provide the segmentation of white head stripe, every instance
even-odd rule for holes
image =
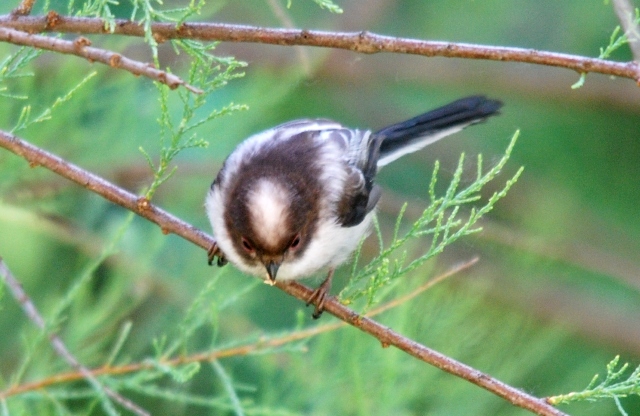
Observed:
[[[264,243],[274,242],[274,244],[280,241],[286,231],[286,218],[289,212],[290,196],[288,190],[281,185],[268,178],[262,178],[253,185],[248,197],[248,205],[252,224],[256,233]]]

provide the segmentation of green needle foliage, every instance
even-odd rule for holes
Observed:
[[[197,111],[206,104],[207,98],[216,90],[227,84],[231,80],[245,75],[235,70],[247,65],[232,58],[220,58],[210,54],[207,50],[196,42],[177,41],[193,58],[187,82],[202,88],[204,94],[194,94],[188,91],[179,91],[178,95],[182,103],[182,113],[177,124],[172,117],[170,107],[170,90],[165,84],[155,83],[160,95],[161,114],[159,119],[161,143],[160,155],[158,163],[154,163],[149,153],[140,146],[140,150],[144,155],[150,168],[153,172],[154,178],[145,195],[147,199],[151,199],[157,188],[173,174],[176,168],[169,170],[170,162],[184,149],[205,147],[209,144],[203,139],[199,138],[195,131],[200,126],[215,119],[249,107],[242,105],[230,104],[220,109],[215,109],[203,115]]]
[[[603,48],[600,48],[599,59],[608,59],[614,51],[629,43],[629,33],[625,32],[621,33],[622,30],[620,25],[617,25],[610,36],[609,42],[607,46]],[[586,73],[581,73],[579,80],[570,87],[573,89],[577,89],[582,87],[586,80]],[[640,9],[635,8],[635,16],[631,27],[637,27],[640,23]]]
[[[27,105],[23,107],[15,127],[11,130],[12,134],[25,129],[32,124],[39,123],[46,121],[51,120],[53,110],[71,99],[78,90],[85,86],[91,78],[98,74],[94,71],[89,74],[63,96],[57,98],[52,105],[47,107],[36,117],[32,119],[31,115],[32,105]]]
[[[176,167],[170,169],[171,161],[181,152],[186,149],[207,147],[208,143],[203,139],[199,138],[195,132],[198,127],[216,118],[231,114],[236,111],[247,109],[245,105],[230,104],[220,109],[214,109],[203,115],[198,110],[203,107],[214,92],[232,80],[245,75],[237,70],[247,64],[230,57],[219,57],[213,54],[216,43],[208,44],[200,41],[175,39],[169,41],[176,55],[185,54],[190,58],[190,68],[185,82],[202,90],[202,94],[195,94],[182,88],[177,91],[182,107],[182,111],[176,122],[172,117],[173,112],[169,105],[174,99],[170,89],[164,84],[155,82],[158,90],[161,114],[159,118],[161,146],[157,163],[153,161],[153,157],[142,146],[140,149],[153,173],[153,179],[145,194],[146,199],[151,199],[159,186],[175,172]],[[161,67],[158,56],[158,43],[151,32],[151,23],[156,22],[169,22],[179,25],[191,16],[199,14],[205,2],[192,0],[187,6],[166,10],[157,10],[153,4],[163,5],[161,1],[139,0],[132,0],[131,20],[137,20],[145,29],[145,41],[151,49],[156,67]],[[81,14],[92,15],[103,18],[112,27],[115,23],[115,19],[108,5],[118,4],[109,0],[98,0],[85,3]]]
[[[43,53],[42,51],[33,49],[31,48],[23,47],[18,49],[19,50],[5,58],[0,64],[0,96],[8,98],[24,100],[28,98],[24,95],[19,95],[9,92],[8,82],[15,79],[34,75],[26,69],[27,67],[32,61]]]
[[[105,27],[113,28],[115,24],[115,15],[111,12],[111,7],[116,7],[120,4],[118,0],[88,0],[83,2],[80,10],[75,10],[75,0],[70,0],[68,6],[68,13],[72,15],[101,18],[105,20]]]
[[[506,183],[502,190],[494,193],[481,207],[472,207],[468,214],[463,214],[461,207],[479,202],[481,198],[480,193],[484,186],[495,179],[507,162],[520,132],[515,132],[503,156],[496,165],[483,174],[483,157],[478,154],[477,165],[477,178],[465,188],[460,189],[462,175],[464,170],[464,153],[460,158],[454,175],[444,195],[437,197],[435,189],[440,165],[436,162],[429,187],[430,204],[406,233],[399,235],[406,204],[404,205],[396,221],[391,243],[386,248],[376,222],[376,229],[381,253],[365,266],[358,270],[356,266],[361,251],[357,250],[349,284],[340,292],[340,300],[347,305],[362,297],[366,297],[367,303],[365,309],[374,304],[379,290],[410,272],[441,252],[448,246],[463,237],[483,230],[477,223],[484,215],[492,210],[498,200],[504,197],[523,171],[522,167]],[[409,240],[427,236],[431,241],[428,250],[417,258],[407,262],[407,253],[403,249]]]
[[[624,376],[630,365],[626,363],[618,367],[620,356],[616,356],[606,367],[607,373],[603,381],[597,384],[600,375],[596,374],[586,388],[579,392],[574,392],[566,394],[554,396],[547,399],[550,403],[555,405],[564,404],[581,401],[595,401],[605,399],[613,399],[620,413],[624,416],[628,416],[619,399],[632,395],[640,396],[640,365],[625,379]]]

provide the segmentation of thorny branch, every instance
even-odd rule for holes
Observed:
[[[209,249],[214,242],[213,238],[187,223],[156,207],[147,200],[122,189],[104,179],[20,139],[6,132],[0,131],[0,146],[26,159],[32,167],[42,166],[100,195],[106,199],[124,207],[159,225],[165,234],[171,232],[205,249]],[[491,392],[517,406],[527,409],[540,415],[559,416],[565,414],[543,400],[530,395],[460,362],[407,338],[367,317],[360,315],[337,301],[333,296],[325,302],[325,311],[337,317],[343,321],[377,338],[383,347],[394,346],[421,360],[442,370],[471,382]],[[296,282],[285,283],[277,281],[275,286],[287,293],[306,302],[314,291]]]
[[[149,416],[149,413],[107,386],[104,386],[88,368],[82,365],[68,349],[60,337],[54,333],[48,334],[52,349],[61,357],[98,391],[102,391],[114,400],[137,415],[142,416]],[[27,295],[19,282],[14,276],[0,256],[0,276],[6,283],[14,298],[19,302],[21,307],[29,318],[42,331],[46,331],[46,323],[36,307]]]
[[[114,68],[120,68],[137,75],[141,75],[165,84],[173,89],[181,85],[195,93],[202,94],[203,91],[188,84],[176,75],[157,69],[149,64],[134,60],[113,52],[91,46],[90,40],[84,37],[79,37],[74,41],[69,41],[46,36],[29,34],[15,29],[0,27],[0,41],[23,46],[30,46],[41,49],[79,56],[85,58],[91,62],[95,61],[100,62]]]
[[[386,52],[419,55],[429,57],[439,56],[446,57],[518,62],[567,68],[582,74],[591,72],[633,79],[640,84],[640,69],[637,62],[618,62],[581,56],[530,49],[423,40],[386,36],[366,31],[358,32],[332,32],[313,30],[270,28],[231,24],[211,23],[184,23],[178,27],[171,23],[152,23],[151,27],[155,40],[160,42],[172,39],[194,39],[208,41],[247,42],[280,45],[300,45],[344,49],[367,54]],[[32,33],[48,31],[63,33],[94,34],[104,34],[108,33],[103,20],[95,18],[61,16],[51,11],[47,16],[16,16],[8,15],[0,16],[0,26],[16,29]],[[145,35],[143,27],[136,22],[116,18],[113,34],[141,37]]]

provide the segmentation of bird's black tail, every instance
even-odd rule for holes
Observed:
[[[383,166],[402,156],[416,151],[444,137],[459,131],[468,126],[482,121],[491,116],[497,114],[502,106],[502,102],[481,96],[470,96],[456,101],[408,120],[383,128],[373,134],[383,137],[380,147],[380,156],[378,160],[378,167]]]

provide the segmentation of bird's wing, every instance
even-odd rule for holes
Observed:
[[[347,175],[337,207],[338,222],[345,227],[351,227],[360,224],[364,219],[375,207],[381,195],[380,189],[373,183],[377,172],[377,167],[382,136],[374,136],[368,131],[349,129],[343,127],[338,129],[325,130],[317,134],[323,140],[333,141],[343,150],[345,167],[347,171]]]

